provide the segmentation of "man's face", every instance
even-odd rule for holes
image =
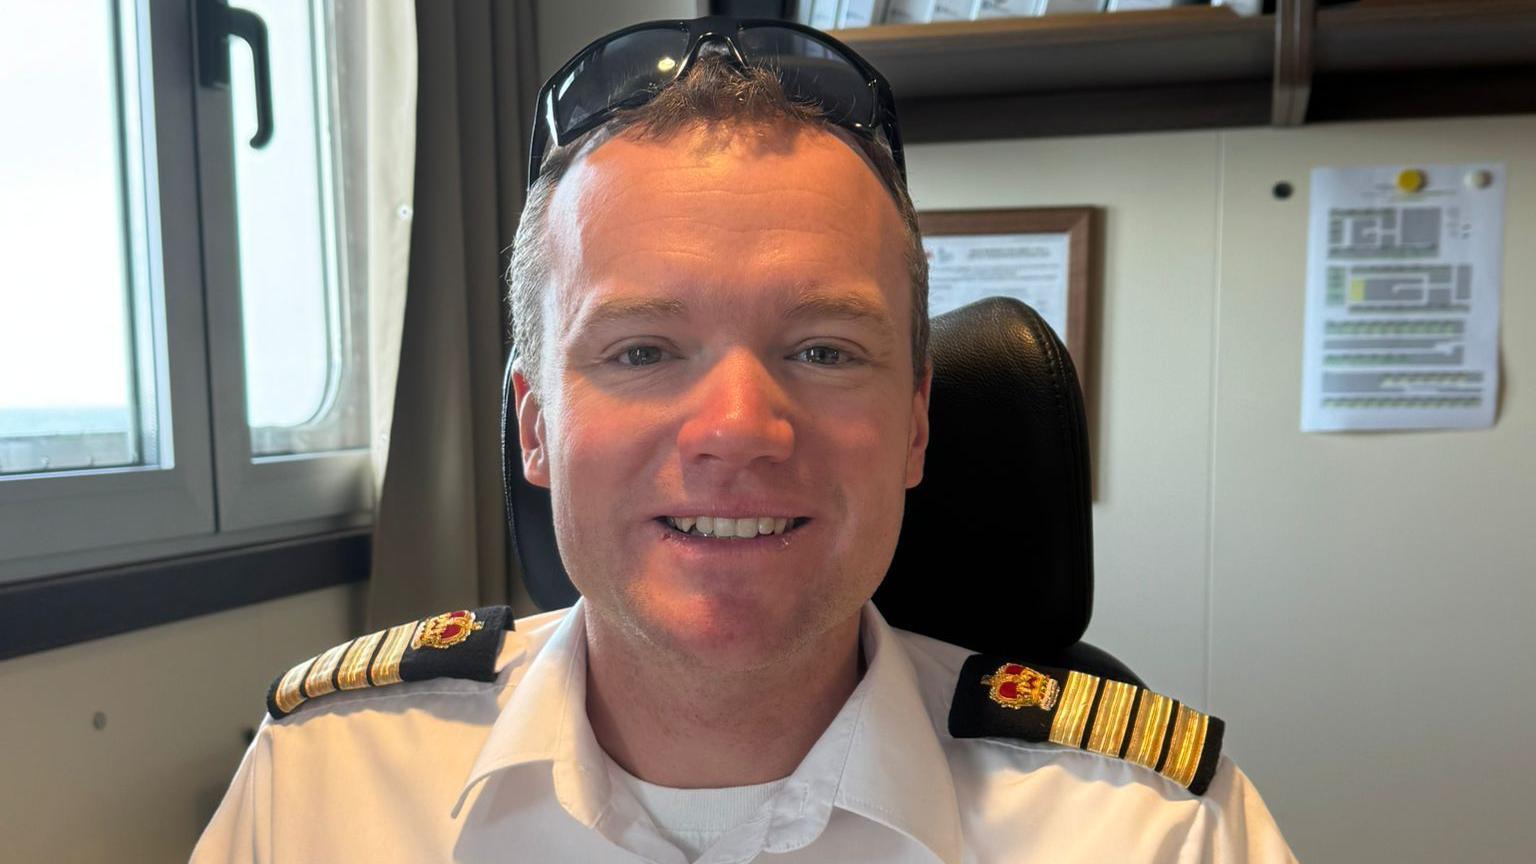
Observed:
[[[832,133],[809,131],[764,148],[748,140],[704,149],[698,132],[659,142],[620,136],[591,151],[564,176],[550,205],[551,287],[545,299],[542,386],[532,391],[520,374],[514,381],[525,474],[532,483],[550,488],[561,556],[592,611],[631,641],[692,665],[735,671],[765,667],[853,620],[885,575],[899,534],[905,489],[920,482],[927,436],[928,380],[914,390],[910,335],[911,302],[902,224],[895,205],[864,158]],[[679,531],[696,517],[713,517],[715,537]],[[753,539],[719,537],[727,519],[734,535],[751,524]]]

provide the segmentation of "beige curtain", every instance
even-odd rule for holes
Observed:
[[[367,616],[372,629],[444,610],[511,601],[521,615],[533,609],[510,570],[500,472],[500,384],[506,342],[502,275],[522,204],[528,118],[538,85],[532,0],[419,0],[415,8],[417,91],[415,126],[415,186],[409,245],[409,274],[383,481],[376,517]]]
[[[417,85],[417,45],[414,9],[411,0],[337,0],[337,22],[342,25],[344,53],[362,57],[364,101],[361,138],[348,133],[346,143],[349,153],[361,153],[367,242],[361,258],[368,287],[370,412],[373,434],[371,449],[376,501],[385,477],[407,285],[413,194]]]

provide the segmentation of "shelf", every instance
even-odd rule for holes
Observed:
[[[1316,72],[1371,72],[1536,65],[1536,3],[1531,0],[1448,0],[1440,3],[1413,3],[1397,5],[1355,5],[1320,10],[1313,47]]]
[[[1178,83],[1268,77],[1272,63],[1273,25],[1267,18],[1242,18],[1221,7],[1177,7],[1165,10],[1089,15],[1068,15],[920,25],[897,25],[833,32],[881,70],[901,99],[1076,89],[1100,89],[1157,82]]]
[[[1179,7],[1153,11],[875,27],[834,33],[885,73],[896,93],[906,141],[922,142],[1264,125],[1286,117],[1318,121],[1536,111],[1536,3],[1531,0],[1447,0],[1403,5],[1358,4],[1318,9],[1310,29],[1276,16],[1241,17],[1222,7]],[[1282,2],[1282,17],[1312,4]],[[1289,60],[1277,70],[1277,49]],[[1276,86],[1277,75],[1294,86]]]

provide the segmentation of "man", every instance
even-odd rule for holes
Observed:
[[[1108,755],[1083,750],[1090,700],[1111,690],[1008,663],[965,691],[993,706],[967,707],[954,689],[969,651],[889,628],[869,601],[893,557],[906,489],[921,481],[928,430],[926,275],[887,91],[863,62],[806,31],[748,31],[711,19],[617,34],[588,48],[547,84],[511,277],[517,348],[512,388],[525,477],[550,489],[561,556],[583,599],[575,607],[506,625],[504,610],[458,611],[356,639],[297,666],[275,683],[266,722],[193,858],[200,861],[596,861],[715,862],[1286,861],[1292,857],[1250,783],[1206,741],[1207,718],[1189,710],[1149,721],[1160,698],[1124,684],[1120,727],[1151,745],[1140,766],[1117,738]],[[950,717],[994,712],[1060,727],[1075,704],[1079,722],[1070,746],[1000,737],[955,738]],[[830,65],[840,72],[809,81],[795,71]],[[1111,715],[1107,694],[1091,714]]]

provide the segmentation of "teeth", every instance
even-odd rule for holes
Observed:
[[[684,533],[721,538],[736,538],[747,539],[761,535],[774,535],[786,533],[792,521],[786,517],[720,517],[700,516],[696,517],[666,517],[667,524]]]

